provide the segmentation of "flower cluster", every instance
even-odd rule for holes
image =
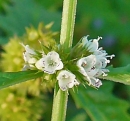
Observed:
[[[88,50],[88,51],[92,53],[92,54],[86,57],[84,57],[78,60],[77,62],[77,66],[78,66],[80,70],[79,71],[86,77],[84,77],[89,83],[89,85],[91,85],[95,87],[99,88],[102,84],[101,80],[98,79],[99,76],[104,75],[102,76],[107,76],[106,72],[110,72],[109,71],[108,69],[105,69],[108,63],[110,63],[110,60],[106,59],[108,58],[112,59],[115,55],[113,55],[109,56],[106,52],[106,51],[101,48],[97,47],[99,46],[98,40],[103,38],[99,37],[97,39],[89,40],[88,42],[88,36],[87,36],[82,39],[83,46]]]
[[[106,69],[107,64],[111,62],[110,61],[108,58],[112,59],[115,56],[113,55],[109,56],[106,52],[106,51],[101,48],[99,48],[99,44],[98,42],[101,38],[102,37],[98,37],[97,39],[88,40],[88,36],[86,36],[81,39],[80,43],[76,43],[78,44],[73,48],[72,49],[69,55],[70,60],[64,60],[66,59],[65,57],[62,59],[60,58],[64,55],[60,52],[60,50],[52,50],[45,53],[44,48],[43,51],[36,51],[30,48],[29,45],[23,45],[25,49],[25,51],[23,54],[23,56],[25,63],[23,70],[32,69],[37,69],[44,72],[45,73],[50,75],[55,74],[56,74],[56,80],[58,80],[58,82],[59,86],[62,91],[66,91],[68,88],[72,88],[73,86],[78,85],[81,81],[75,73],[76,72],[80,73],[85,81],[86,82],[88,82],[88,85],[98,88],[103,84],[99,78],[102,74],[102,76],[107,76],[108,69]],[[79,57],[73,58],[73,56],[75,51],[80,51],[80,54],[77,56]],[[71,70],[72,66],[79,68],[76,70]],[[80,49],[84,50],[86,51],[81,52]],[[59,44],[58,47],[56,48],[59,48]],[[71,62],[72,64],[69,63]]]

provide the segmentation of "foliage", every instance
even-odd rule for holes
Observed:
[[[51,104],[45,92],[50,91],[52,90],[53,84],[52,82],[46,82],[39,78],[38,77],[38,79],[19,84],[11,87],[4,90],[1,90],[0,93],[2,93],[3,98],[1,98],[0,103],[2,105],[6,97],[7,99],[9,94],[13,95],[13,100],[12,98],[13,104],[9,107],[13,110],[13,107],[17,108],[21,108],[20,109],[16,111],[18,116],[19,117],[15,117],[15,120],[19,120],[21,121],[25,120],[30,121],[34,118],[33,120],[35,121],[44,118],[48,119],[40,114],[48,112],[48,116],[50,111],[49,109],[48,111],[45,105],[47,103],[48,107],[52,105]],[[23,43],[28,44],[32,46],[37,49],[39,49],[38,46],[38,41],[40,41],[47,45],[50,43],[48,42],[54,42],[54,38],[56,37],[57,33],[58,32],[53,32],[49,29],[52,27],[52,23],[45,25],[42,23],[40,23],[37,29],[32,26],[27,28],[26,29],[26,33],[22,36],[21,37],[15,36],[10,39],[9,43],[5,44],[3,47],[4,51],[2,54],[1,66],[2,70],[7,71],[17,71],[21,70],[24,64],[22,54],[24,50],[24,49],[20,43]],[[12,84],[16,83],[20,79],[21,81],[30,80],[34,78],[36,78],[35,73],[36,72],[19,72],[20,75],[16,75],[15,73],[12,73],[16,76],[11,76],[10,72],[6,73],[2,73],[0,82],[3,87],[9,86],[8,84],[12,85]],[[13,112],[8,108],[2,108],[1,106],[0,110],[4,113],[1,113],[0,117],[2,121],[9,120],[9,121],[13,121],[14,119],[10,116],[15,114],[15,112]],[[24,103],[23,103],[18,107],[17,102],[18,104],[17,100],[19,99],[19,94],[22,95],[20,100],[24,100]],[[5,117],[5,113],[9,112],[9,116]],[[37,76],[40,77],[41,74],[36,73]],[[34,104],[37,104],[36,107],[33,107]],[[26,111],[22,111],[25,107]],[[24,120],[22,117],[20,120],[20,116],[24,117]],[[32,118],[28,118],[31,116],[32,114]],[[7,66],[4,65],[9,65]],[[45,110],[42,109],[44,108]],[[26,112],[31,112],[29,113]],[[35,111],[35,116],[34,114]]]
[[[8,5],[9,4],[12,2],[9,0],[0,0],[0,11],[1,13],[5,12],[6,9]]]
[[[119,50],[121,45],[121,47],[122,47],[129,43],[129,36],[128,34],[130,30],[127,26],[129,26],[129,14],[128,14],[130,11],[129,7],[130,1],[124,2],[123,0],[117,1],[102,0],[96,1],[93,0],[86,3],[86,0],[81,0],[78,4],[77,15],[78,13],[80,17],[77,18],[77,27],[79,27],[83,30],[80,36],[84,36],[82,35],[86,32],[92,36],[94,36],[103,35],[104,41],[103,43],[109,43],[105,45],[108,47],[110,45],[114,47],[115,44],[118,44],[117,49]],[[77,29],[77,33],[78,32],[82,30]],[[111,40],[106,39],[109,37]],[[86,27],[87,25],[87,29]]]
[[[43,101],[45,97],[46,96],[35,95],[35,96],[28,93],[23,93],[24,90],[23,89],[18,91],[13,88],[10,88],[0,91],[1,98],[0,101],[1,106],[0,109],[0,120],[3,121],[12,121],[16,120],[23,121],[36,121],[40,119],[41,119],[41,115],[43,112],[42,108],[46,108],[45,102],[43,102]]]
[[[20,43],[28,44],[36,49],[38,49],[39,45],[40,45],[38,41],[40,41],[44,43],[46,45],[48,45],[50,41],[51,43],[54,42],[54,38],[56,38],[57,32],[53,32],[49,29],[52,27],[52,23],[45,25],[42,23],[41,22],[36,30],[33,26],[26,28],[26,33],[22,36],[21,37],[15,36],[14,37],[10,39],[10,42],[3,46],[4,51],[6,51],[1,54],[2,59],[1,62],[1,67],[3,71],[20,71],[22,68],[24,64],[24,63],[23,59],[22,54],[24,50],[24,49]],[[48,82],[49,85],[44,86],[46,85],[43,84],[43,85],[46,91],[46,86],[47,87],[51,86],[52,88],[52,84]],[[4,66],[7,65],[9,66]],[[33,37],[32,35],[33,33]]]
[[[53,30],[59,30],[60,26],[60,15],[59,13],[49,12],[45,10],[42,6],[38,5],[32,0],[22,0],[18,1],[16,0],[12,0],[13,3],[14,4],[6,9],[6,14],[4,15],[0,15],[0,27],[1,31],[5,34],[0,38],[0,43],[3,44],[7,42],[8,40],[4,37],[8,37],[14,35],[14,34],[19,35],[23,35],[24,31],[26,26],[32,25],[36,27],[36,25],[37,27],[39,22],[44,21],[45,24],[47,24],[53,21],[55,23],[53,27]],[[23,7],[26,5],[28,5],[27,7]],[[1,40],[5,39],[4,40],[4,41]],[[7,36],[4,36],[5,35]]]
[[[37,3],[43,6],[51,11],[63,10],[62,9],[62,5],[63,1],[61,0],[57,0],[59,1],[55,0],[47,0],[49,1],[39,0],[40,1],[35,0]],[[52,5],[52,3],[53,3],[53,4]]]
[[[130,85],[130,65],[125,66],[127,67],[121,67],[115,68],[109,67],[110,73],[109,71],[108,76],[104,77],[100,77],[103,79],[106,79],[112,81],[118,82],[128,85]]]
[[[113,62],[114,66],[123,65],[128,65],[130,57],[129,54],[130,53],[129,46],[130,31],[129,26],[129,18],[130,8],[129,10],[130,1],[122,1],[124,0],[115,1],[105,0],[93,1],[80,0],[78,2],[76,24],[74,42],[75,44],[83,35],[90,34],[92,38],[93,38],[99,35],[103,36],[103,40],[99,42],[110,51],[109,52],[115,53],[116,57]],[[128,114],[129,108],[128,104],[130,100],[130,87],[122,84],[109,82],[109,83],[104,82],[102,87],[98,91],[90,88],[85,89],[79,88],[78,92],[72,93],[73,98],[77,105],[83,109],[78,109],[74,106],[74,102],[70,99],[68,107],[67,121],[80,121],[78,120],[87,121],[100,121],[100,117],[105,120],[114,120],[114,116],[116,116],[115,120],[130,120],[129,113]],[[46,23],[50,23],[53,19],[54,23],[53,30],[59,30],[60,26],[60,17],[62,5],[62,0],[57,1],[55,0],[50,0],[46,1],[42,0],[37,1],[29,0],[13,0],[13,5],[5,8],[6,14],[4,15],[0,15],[0,31],[1,36],[0,39],[0,43],[3,44],[7,42],[7,37],[14,35],[14,34],[23,35],[25,26],[29,26],[30,24],[36,27],[40,21],[44,21]],[[34,114],[36,114],[40,117],[43,112],[47,114],[43,115],[48,118],[47,121],[50,120],[47,115],[49,111],[46,110],[50,108],[50,100],[43,96],[38,96],[39,92],[39,85],[41,84],[36,81],[35,84],[30,82],[26,82],[28,84],[19,86],[8,88],[0,91],[1,98],[0,99],[1,106],[0,111],[4,119],[1,118],[0,120],[7,120],[5,115],[14,113],[13,111],[8,109],[16,109],[13,107],[18,107],[15,102],[21,100],[26,100],[27,105],[23,103],[22,109],[27,108],[26,114],[22,111],[17,113],[18,117],[27,117],[28,113],[34,112],[30,116],[35,117]],[[11,39],[10,43],[13,43],[4,51],[8,53],[13,51],[13,56],[7,55],[5,63],[2,63],[4,70],[9,71],[15,71],[19,70],[22,66],[23,60],[19,60],[19,58],[22,58],[21,52],[23,48],[18,44],[22,39],[16,36],[15,38]],[[10,98],[16,97],[12,99],[16,100],[9,103],[8,98],[9,94],[14,95]],[[40,104],[39,108],[33,108],[32,104]],[[26,96],[21,96],[16,95],[16,91],[18,94],[23,92]],[[14,121],[13,117],[17,117],[11,114],[9,119]],[[5,108],[7,103],[11,105],[10,108]],[[42,113],[36,110],[40,110],[44,108],[45,109]],[[14,58],[14,54],[16,54],[17,59],[11,59]],[[47,101],[41,104],[45,98]],[[121,71],[123,72],[125,70],[117,70],[118,72]],[[113,68],[112,69],[114,73],[116,73]],[[56,12],[47,12],[49,11],[54,11]],[[12,41],[16,39],[18,41]],[[9,66],[3,66],[7,64]],[[33,118],[36,119],[38,120],[39,118]],[[18,51],[19,48],[21,51]],[[28,119],[27,121],[32,120]],[[17,91],[15,88],[17,87]],[[34,98],[36,99],[34,102]],[[41,105],[45,105],[43,107]],[[44,107],[46,105],[48,107]],[[25,90],[22,89],[25,88]]]
[[[29,80],[41,77],[43,76],[43,73],[35,71],[28,71],[24,72],[20,71],[22,72],[14,72],[16,73],[12,72],[1,72],[0,75],[1,79],[0,77],[1,81],[0,79],[0,88],[3,88],[14,85],[15,84],[16,84]]]
[[[128,112],[127,111],[129,108],[129,103],[120,99],[119,99],[112,94],[113,84],[114,83],[108,82],[104,82],[103,86],[98,90],[94,90],[88,87],[86,90],[84,87],[80,87],[78,91],[78,93],[71,92],[73,98],[77,106],[84,109],[87,113],[91,119],[93,121],[112,121],[118,121],[123,120],[128,121],[130,118],[130,116]]]

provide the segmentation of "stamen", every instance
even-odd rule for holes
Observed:
[[[114,56],[115,57],[114,53],[113,55],[109,55],[105,57],[109,57],[111,60]]]
[[[106,64],[110,62],[111,61],[106,59],[104,60]]]
[[[90,69],[93,70],[95,69],[95,66],[94,66]]]
[[[103,50],[103,47],[100,47],[98,50],[101,51],[99,50]]]
[[[102,76],[107,76],[109,74],[106,74],[106,73],[102,71]]]
[[[98,36],[97,40],[99,41],[99,40],[103,38]]]
[[[64,74],[62,77],[66,79],[69,77],[67,74]]]

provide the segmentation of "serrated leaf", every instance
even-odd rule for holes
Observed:
[[[33,70],[29,71],[25,71],[15,72],[0,72],[0,89],[5,88],[12,85],[27,81],[28,80],[34,79],[42,76],[43,74],[43,72],[33,71],[35,70],[31,71]]]
[[[103,84],[101,88],[98,89],[100,90],[96,90],[90,87],[87,88],[87,89],[83,87],[79,87],[78,93],[71,92],[73,98],[77,106],[84,109],[87,113],[91,119],[93,121],[128,121],[130,120],[130,116],[128,112],[127,111],[129,107],[129,103],[116,97],[112,94],[113,84],[112,82],[107,82]]]
[[[108,68],[110,72],[109,72],[107,76],[103,76],[99,78],[109,80],[122,83],[128,85],[130,85],[130,65],[128,65],[124,67],[120,67],[116,68],[110,67]]]

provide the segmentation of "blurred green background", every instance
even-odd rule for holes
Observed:
[[[37,48],[38,40],[40,40],[46,43],[54,39],[59,43],[59,36],[61,19],[62,9],[62,0],[0,0],[0,53],[1,51],[0,62],[1,60],[0,69],[2,71],[20,71],[23,65],[22,55],[23,49],[19,43],[19,42],[23,42]],[[101,35],[103,38],[100,42],[100,46],[102,46],[110,55],[115,53],[116,57],[112,61],[113,67],[124,66],[130,63],[130,0],[78,0],[76,20],[74,36],[73,44],[76,44],[82,37],[86,35],[90,35],[89,38],[96,38]],[[67,117],[66,121],[130,121],[130,86],[103,80],[103,84],[100,89],[96,90],[89,87],[85,88],[80,86],[77,92],[70,92],[67,113]],[[50,121],[51,115],[52,102],[53,94],[53,86],[52,82],[41,81],[40,79],[33,80],[14,86],[1,90],[0,91],[0,121]],[[54,22],[52,26],[50,22]]]

